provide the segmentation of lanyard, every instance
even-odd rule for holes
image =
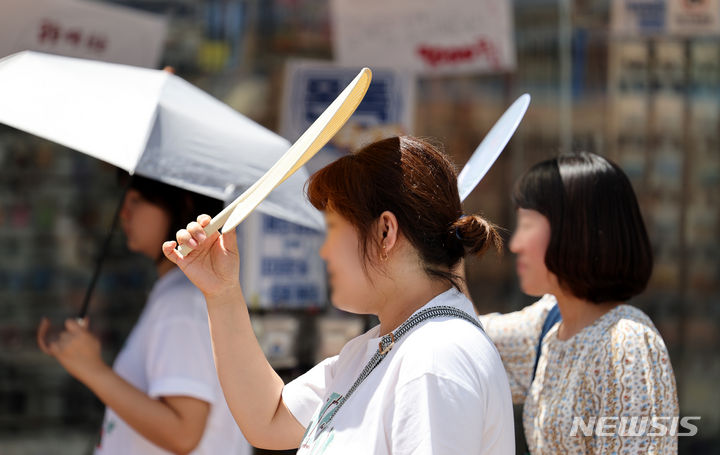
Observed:
[[[393,332],[391,332],[381,338],[378,349],[363,369],[358,377],[345,395],[342,396],[337,405],[331,412],[330,417],[320,425],[320,431],[323,431],[330,423],[339,410],[356,390],[360,385],[388,354],[395,344],[399,340],[413,328],[418,324],[428,319],[449,316],[463,319],[471,323],[483,331],[482,326],[478,320],[469,315],[465,312],[456,308],[448,306],[436,306],[417,312],[407,320]]]

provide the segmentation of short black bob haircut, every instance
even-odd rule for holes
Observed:
[[[627,300],[644,290],[652,273],[653,261],[651,247],[635,194],[626,175],[615,163],[593,153],[579,152],[565,155],[536,164],[523,175],[515,185],[512,198],[516,207],[538,211],[548,219],[551,227],[551,237],[545,257],[546,266],[558,278],[560,285],[577,297],[596,303]]]

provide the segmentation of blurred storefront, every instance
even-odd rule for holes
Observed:
[[[525,119],[498,162],[465,203],[467,212],[481,212],[510,232],[515,222],[509,195],[514,180],[533,163],[568,149],[586,149],[612,158],[628,173],[639,197],[655,253],[655,270],[647,292],[632,301],[650,316],[667,342],[677,380],[682,416],[700,416],[698,436],[679,438],[680,453],[717,453],[720,442],[720,400],[715,390],[720,378],[720,63],[720,1],[516,0],[509,3],[511,64],[452,71],[420,71],[409,68],[376,68],[384,84],[372,98],[376,104],[338,136],[333,152],[339,154],[378,135],[408,133],[437,139],[461,167],[501,113],[519,94],[530,93],[533,99]],[[102,404],[36,348],[35,330],[42,315],[59,319],[76,314],[120,194],[113,167],[0,124],[0,454],[86,453],[92,448],[102,417]],[[343,73],[333,65],[336,16],[344,0],[120,0],[107,3],[163,16],[167,27],[165,45],[158,67],[173,66],[177,74],[204,89],[252,119],[294,141],[302,131],[296,110],[312,113],[312,102],[323,103],[323,83],[342,84]],[[371,318],[345,316],[326,302],[321,261],[313,253],[323,236],[258,216],[242,233],[250,238],[244,267],[259,271],[243,278],[257,284],[269,279],[297,281],[306,275],[316,288],[258,286],[252,308],[256,331],[269,358],[286,378],[294,377],[373,323]],[[152,279],[152,266],[127,252],[120,234],[114,237],[91,308],[91,326],[101,337],[107,361],[111,361],[138,315]],[[532,300],[519,291],[510,252],[501,257],[493,255],[467,263],[470,290],[479,312],[517,310]],[[296,260],[273,261],[250,249],[260,232],[281,237],[285,247],[297,249]],[[302,72],[310,67],[322,73]]]

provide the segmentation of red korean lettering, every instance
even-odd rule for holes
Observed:
[[[65,33],[65,40],[75,46],[79,46],[82,41],[82,31],[78,29],[72,29],[74,30],[70,30]]]
[[[41,23],[40,30],[38,34],[38,40],[42,43],[47,42],[56,43],[60,36],[60,26],[52,21],[46,19]]]
[[[87,41],[87,47],[91,50],[95,52],[101,53],[106,50],[108,44],[107,42],[107,38],[103,36],[91,35]]]

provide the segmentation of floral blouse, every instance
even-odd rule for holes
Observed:
[[[481,323],[498,348],[508,374],[514,403],[524,403],[523,422],[528,446],[532,455],[553,454],[659,454],[676,453],[679,411],[675,379],[666,346],[651,320],[640,309],[627,305],[619,305],[568,340],[559,340],[557,334],[559,323],[549,330],[543,342],[535,379],[531,382],[538,340],[546,315],[556,302],[554,296],[546,295],[539,301],[519,311],[503,315],[496,313],[480,316]]]

